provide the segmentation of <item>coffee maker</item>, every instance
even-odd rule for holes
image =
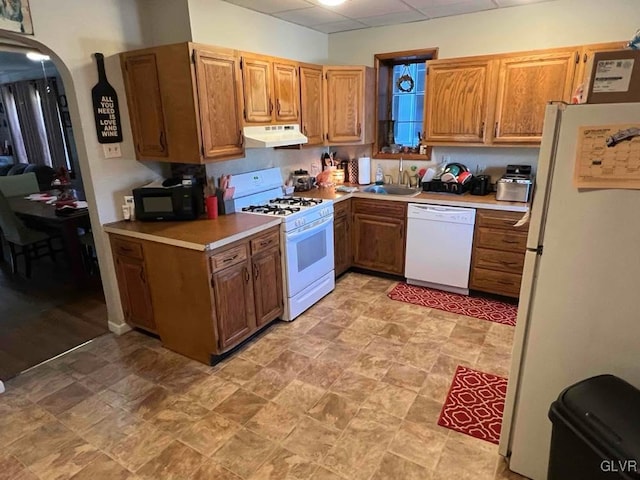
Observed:
[[[491,193],[491,177],[487,175],[478,175],[473,178],[473,182],[470,190],[470,194],[473,195],[483,196]]]

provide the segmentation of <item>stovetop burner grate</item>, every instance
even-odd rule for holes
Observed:
[[[284,207],[276,205],[252,205],[247,207],[243,207],[242,211],[248,212],[259,213],[284,216],[291,215],[295,213],[300,211],[300,207]]]
[[[321,199],[316,199],[297,197],[281,197],[273,199],[269,203],[284,205],[314,206],[322,203],[324,201]]]

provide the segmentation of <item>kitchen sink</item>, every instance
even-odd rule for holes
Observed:
[[[421,193],[421,189],[412,188],[399,185],[395,185],[385,184],[383,185],[372,185],[367,187],[363,189],[363,193],[370,193],[388,195],[394,195],[412,197],[419,195]]]

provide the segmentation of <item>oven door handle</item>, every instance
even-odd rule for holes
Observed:
[[[333,214],[322,218],[321,222],[317,223],[313,223],[303,227],[295,233],[286,234],[286,240],[289,241],[300,239],[302,237],[307,237],[312,235],[319,231],[323,230],[326,226],[328,224],[333,222]]]

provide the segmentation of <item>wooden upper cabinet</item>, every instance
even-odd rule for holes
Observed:
[[[166,133],[156,58],[154,53],[139,54],[121,58],[127,95],[131,125],[133,131],[136,154],[138,159],[149,158],[167,157],[168,153],[166,142]]]
[[[375,91],[375,75],[373,69],[366,67],[324,67],[325,78],[324,87],[325,99],[326,139],[329,144],[358,144],[373,143]]]
[[[239,59],[235,56],[196,50],[194,53],[200,124],[202,134],[203,156],[208,159],[232,156],[239,156],[243,154],[243,143],[241,111],[241,93]]]
[[[587,45],[582,48],[579,53],[579,57],[574,78],[573,91],[579,86],[586,83],[587,79],[586,77],[587,73],[586,69],[588,62],[592,59],[594,54],[598,52],[615,51],[624,49],[627,42],[622,40],[617,42],[611,42]]]
[[[576,49],[564,49],[543,53],[502,58],[499,62],[499,76],[495,117],[492,127],[492,143],[540,143],[546,106],[549,101],[561,101],[570,102],[577,54]]]
[[[244,94],[244,124],[298,123],[300,112],[300,88],[298,74],[298,68],[296,63],[265,56],[243,54],[242,61],[243,90]]]
[[[427,62],[428,70],[427,83],[426,128],[427,142],[463,142],[482,143],[484,139],[488,113],[490,86],[492,82],[492,65],[489,59],[471,60],[453,60],[436,60]]]
[[[272,122],[273,107],[272,76],[271,77],[272,66],[270,61],[257,58],[247,55],[243,55],[242,62],[243,82],[245,114],[245,123],[268,123]]]
[[[120,53],[120,57],[130,115],[137,159],[196,164],[244,156],[241,132],[242,105],[241,78],[238,51],[185,42]]]
[[[288,63],[274,62],[273,67],[274,90],[275,102],[275,122],[299,123],[299,115],[300,89],[298,77],[298,69],[297,65]]]
[[[301,123],[302,132],[308,139],[308,145],[314,145],[323,144],[324,140],[323,109],[322,83],[323,74],[321,66],[317,67],[300,66],[300,73]]]

